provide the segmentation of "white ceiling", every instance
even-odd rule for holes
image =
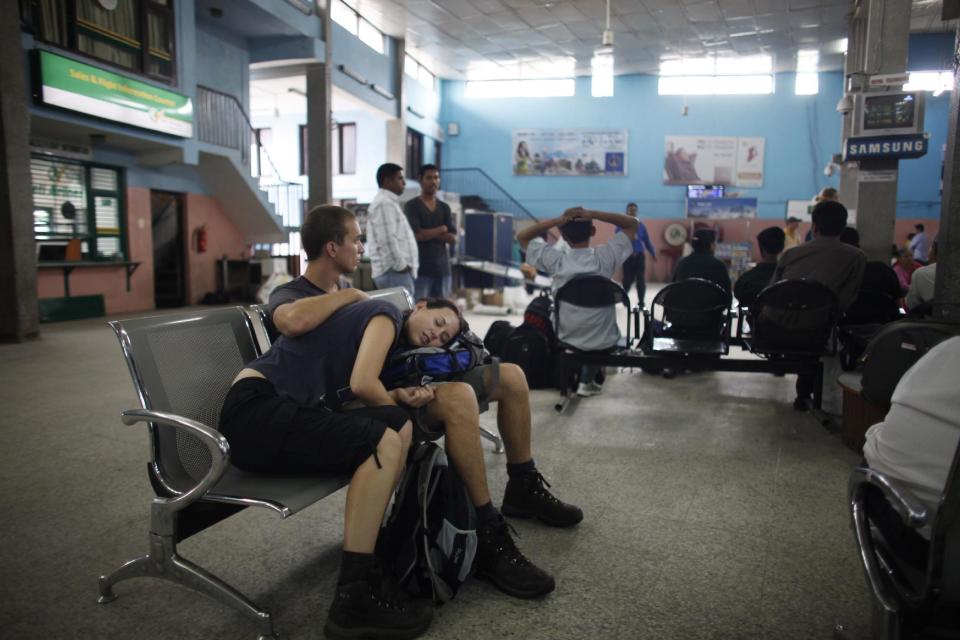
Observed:
[[[661,58],[694,57],[714,54],[734,56],[772,53],[776,70],[794,70],[797,49],[819,49],[821,71],[843,67],[838,42],[846,36],[851,0],[611,0],[611,27],[615,34],[615,73],[656,73]],[[590,59],[600,44],[605,22],[606,0],[347,0],[347,4],[391,36],[406,39],[407,50],[442,78],[465,78],[470,64],[482,63],[514,64],[518,61],[539,61],[567,56],[576,58],[577,74],[588,74]],[[939,20],[941,0],[914,0],[910,30],[917,32],[952,30],[956,25],[945,25]]]

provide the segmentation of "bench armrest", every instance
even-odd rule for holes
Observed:
[[[215,485],[229,466],[230,454],[229,444],[224,436],[214,429],[198,421],[174,414],[143,409],[122,411],[122,420],[124,424],[130,425],[140,422],[160,423],[180,430],[199,438],[209,451],[211,456],[211,467],[199,483],[188,491],[174,498],[162,498],[164,509],[170,512],[177,511],[184,508],[201,497]]]
[[[926,525],[929,519],[929,514],[926,506],[903,485],[882,473],[876,470],[865,467],[859,467],[852,471],[848,483],[848,493],[852,501],[856,498],[864,486],[869,485],[879,488],[907,526],[918,529]]]

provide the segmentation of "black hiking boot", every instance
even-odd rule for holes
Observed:
[[[343,639],[353,638],[403,640],[412,639],[424,633],[430,625],[433,617],[433,607],[430,601],[410,598],[390,576],[383,576],[380,567],[375,565],[368,574],[367,578],[345,584],[338,584],[335,597],[330,609],[324,632],[328,638]]]
[[[571,527],[582,521],[584,512],[578,507],[562,502],[548,490],[549,485],[540,473],[534,470],[519,477],[509,479],[506,488],[501,510],[504,515],[512,517],[525,518],[535,517],[546,524],[557,527]]]
[[[554,578],[531,562],[520,552],[511,536],[511,528],[501,515],[496,518],[478,526],[478,546],[475,567],[477,577],[490,581],[499,589],[509,595],[520,598],[535,598],[551,592],[556,588]]]

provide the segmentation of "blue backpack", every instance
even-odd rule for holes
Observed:
[[[380,378],[387,389],[423,385],[430,382],[450,380],[475,367],[490,362],[489,353],[485,350],[483,342],[477,335],[469,330],[458,335],[447,344],[441,347],[423,347],[396,350],[389,355]]]

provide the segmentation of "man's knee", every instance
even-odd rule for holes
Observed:
[[[393,469],[400,465],[402,453],[403,443],[401,434],[391,429],[386,429],[377,446],[377,457],[382,467]]]
[[[491,395],[491,398],[497,398],[513,396],[520,394],[528,394],[529,390],[526,377],[522,369],[517,365],[513,363],[500,363],[499,379],[497,387]]]
[[[469,384],[461,382],[448,382],[437,387],[435,399],[432,404],[431,410],[432,417],[447,423],[458,423],[472,420],[478,424],[479,416],[478,404],[475,392]]]

